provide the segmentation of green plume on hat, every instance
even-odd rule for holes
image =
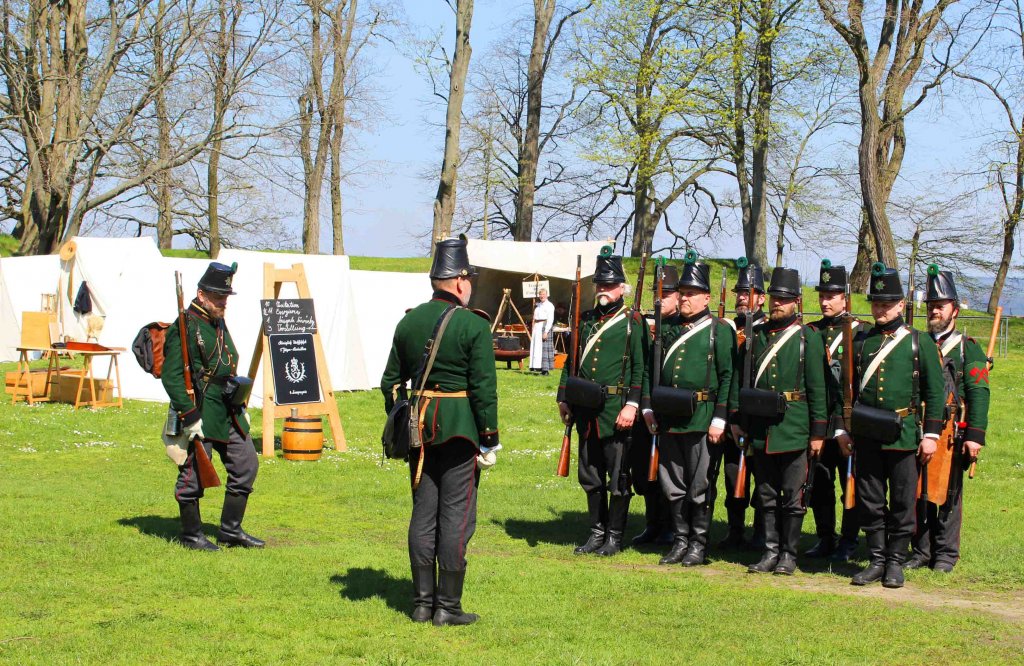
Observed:
[[[829,269],[832,267],[832,263],[830,259],[826,258],[821,260],[821,268],[824,269]]]
[[[879,261],[873,264],[871,268],[871,275],[876,277],[881,276],[886,272],[886,266],[883,262]]]
[[[936,263],[930,263],[927,268],[927,275],[933,277],[938,276],[939,272],[940,272],[939,267]]]
[[[694,250],[691,249],[686,252],[684,256],[684,263],[689,264],[693,264],[697,262],[698,258],[698,253]]]
[[[613,255],[614,249],[611,245],[603,245],[600,251],[599,256],[605,258],[611,257]]]
[[[236,272],[237,270],[238,263],[237,262],[233,262],[231,265],[231,272],[232,274]]]
[[[749,260],[744,256],[740,256],[736,261],[736,267],[741,270],[747,268],[749,265]]]

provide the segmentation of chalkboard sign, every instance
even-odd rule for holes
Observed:
[[[275,299],[271,300],[261,300],[261,307],[264,330],[265,335],[307,333],[316,333],[317,329],[314,308],[313,299]]]
[[[275,402],[279,405],[290,405],[321,402],[320,385],[312,333],[269,335],[270,356],[273,373]]]

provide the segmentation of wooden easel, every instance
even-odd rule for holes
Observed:
[[[262,454],[267,457],[274,457],[274,419],[290,416],[294,408],[300,417],[320,416],[327,414],[336,451],[347,451],[347,445],[332,387],[319,331],[312,334],[321,392],[321,402],[295,405],[277,405],[274,396],[273,372],[270,356],[270,349],[262,324],[250,365],[248,376],[254,380],[262,358],[264,368],[263,383]],[[304,270],[302,264],[293,264],[290,269],[279,269],[267,262],[264,266],[264,299],[278,299],[283,283],[295,283],[300,298],[307,299],[311,298]]]
[[[511,289],[505,288],[503,291],[503,296],[498,311],[492,324],[491,330],[492,334],[496,331],[502,320],[506,307],[510,307],[516,315],[526,332],[528,340],[532,342],[531,328],[526,325],[525,321],[511,297]]]

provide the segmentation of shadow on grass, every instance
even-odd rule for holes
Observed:
[[[148,515],[128,518],[122,518],[117,521],[121,526],[135,528],[142,534],[159,538],[169,541],[176,541],[181,531],[181,524],[179,519],[164,516]],[[215,535],[217,530],[215,526],[204,524],[203,531],[209,536]]]
[[[410,580],[403,578],[395,578],[382,569],[364,568],[351,568],[344,573],[331,576],[329,582],[341,586],[340,595],[345,598],[352,601],[360,601],[377,598],[382,599],[392,609],[404,614],[410,612],[412,605],[412,590]]]
[[[572,545],[582,543],[588,538],[589,532],[585,514],[582,512],[557,510],[553,507],[547,507],[551,518],[544,520],[527,520],[511,518],[504,521],[493,519],[492,523],[501,528],[513,539],[525,540],[531,547],[536,547],[540,543],[560,545]]]

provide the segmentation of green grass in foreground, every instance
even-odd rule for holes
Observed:
[[[263,458],[245,527],[270,542],[267,551],[186,552],[170,540],[179,531],[172,489],[175,473],[157,437],[165,412],[162,404],[128,402],[123,410],[72,412],[67,405],[0,405],[0,544],[5,572],[0,581],[0,661],[15,664],[95,663],[644,664],[686,661],[729,664],[866,663],[1004,663],[1024,661],[1024,555],[1019,538],[1024,516],[1019,409],[1024,355],[997,365],[990,437],[977,478],[967,482],[964,558],[952,576],[910,571],[905,590],[853,589],[847,584],[854,565],[834,569],[804,559],[794,578],[745,575],[743,566],[757,556],[712,552],[713,563],[698,570],[656,566],[660,550],[628,551],[617,558],[575,557],[570,549],[585,536],[584,500],[575,480],[553,476],[561,431],[554,406],[555,379],[498,371],[504,453],[482,480],[477,534],[471,542],[465,606],[484,618],[474,627],[441,630],[408,622],[410,588],[405,530],[410,506],[407,469],[393,460],[379,466],[380,396],[374,391],[339,396],[349,451],[329,451],[315,464]],[[208,532],[214,532],[224,491],[214,488],[202,504]],[[635,502],[628,537],[642,528],[642,503]],[[724,534],[720,509],[712,533],[713,542]],[[813,523],[807,517],[803,548],[813,542]]]
[[[17,251],[20,243],[12,235],[6,234],[0,234],[0,257],[9,257],[14,255]]]

